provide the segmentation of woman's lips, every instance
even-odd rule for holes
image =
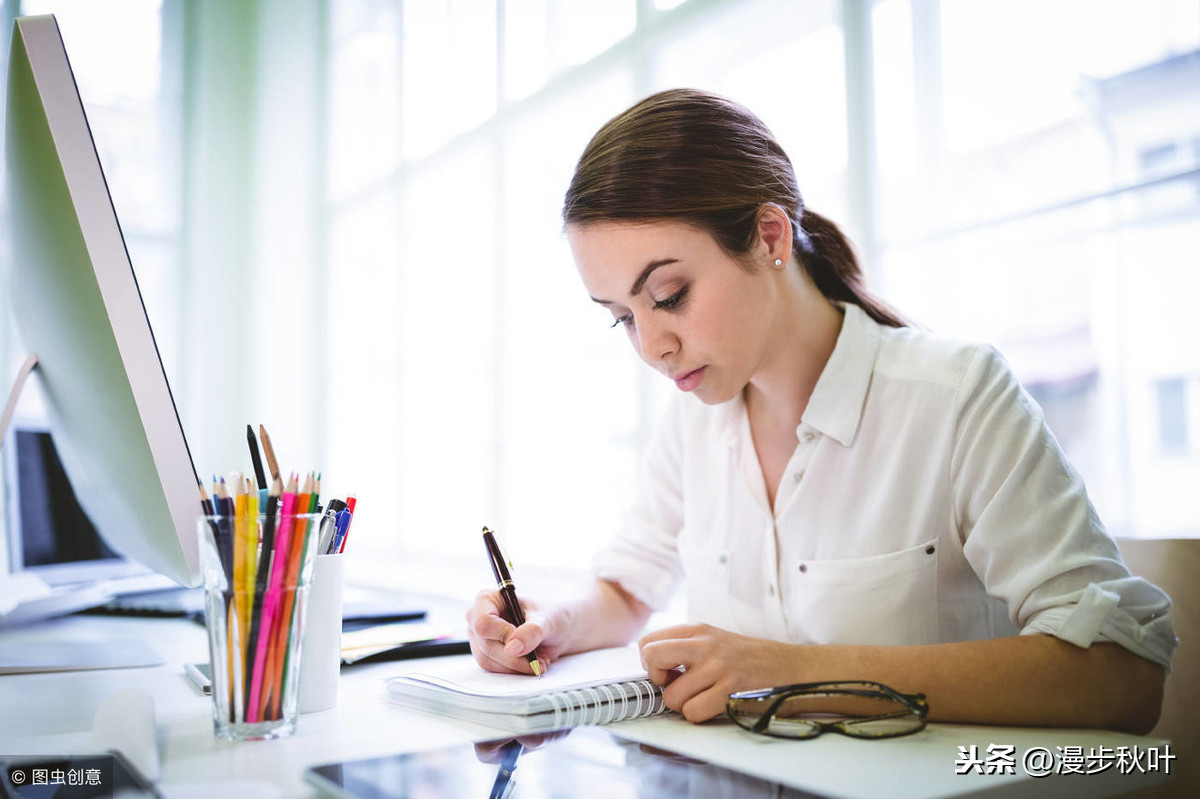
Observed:
[[[676,385],[681,391],[689,392],[694,390],[701,382],[705,373],[706,367],[701,367],[692,371],[673,378]]]

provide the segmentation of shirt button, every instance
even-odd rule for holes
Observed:
[[[768,592],[770,596],[774,596],[775,594],[775,586],[773,585],[769,585],[768,588]]]
[[[806,443],[813,441],[816,436],[815,432],[809,431],[805,431],[803,435],[803,439]]]
[[[727,556],[725,555],[720,555],[719,558],[719,562],[724,565],[727,561]]]
[[[804,574],[807,570],[807,568],[806,564],[801,563],[799,566],[799,571]]]
[[[800,482],[804,475],[804,471],[802,470],[794,473],[794,479],[796,482]]]

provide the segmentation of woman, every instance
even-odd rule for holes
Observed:
[[[690,624],[654,631],[640,638],[642,659],[669,706],[694,722],[720,715],[730,692],[800,682],[865,679],[928,695],[931,720],[994,724],[1092,726],[1147,733],[1159,715],[1164,675],[1176,644],[1167,596],[1128,572],[1033,402],[994,350],[940,339],[907,326],[901,316],[867,291],[851,248],[833,223],[804,208],[789,159],[762,123],[746,109],[709,93],[677,89],[653,95],[607,123],[586,146],[565,198],[565,231],[586,290],[623,327],[639,355],[681,389],[648,447],[637,495],[621,531],[596,560],[596,584],[584,599],[551,607],[531,606],[521,628],[504,622],[497,593],[485,590],[468,614],[472,649],[488,670],[530,672],[524,655],[536,649],[544,667],[563,654],[630,642],[683,576],[687,586]]]

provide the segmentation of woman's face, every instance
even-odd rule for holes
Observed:
[[[739,394],[771,354],[773,325],[778,321],[779,271],[767,267],[746,269],[727,254],[708,233],[679,222],[629,223],[603,222],[567,227],[567,237],[584,284],[592,299],[610,310],[616,327],[623,327],[640,358],[674,381],[679,390],[692,392],[706,404],[725,402]]]

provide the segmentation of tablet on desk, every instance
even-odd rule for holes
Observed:
[[[801,792],[698,760],[624,739],[607,727],[585,726],[569,730],[462,745],[439,749],[316,766],[307,771],[304,778],[328,796],[361,799],[411,799],[434,796],[462,796],[502,798],[636,796],[640,799],[675,797],[801,797]]]

